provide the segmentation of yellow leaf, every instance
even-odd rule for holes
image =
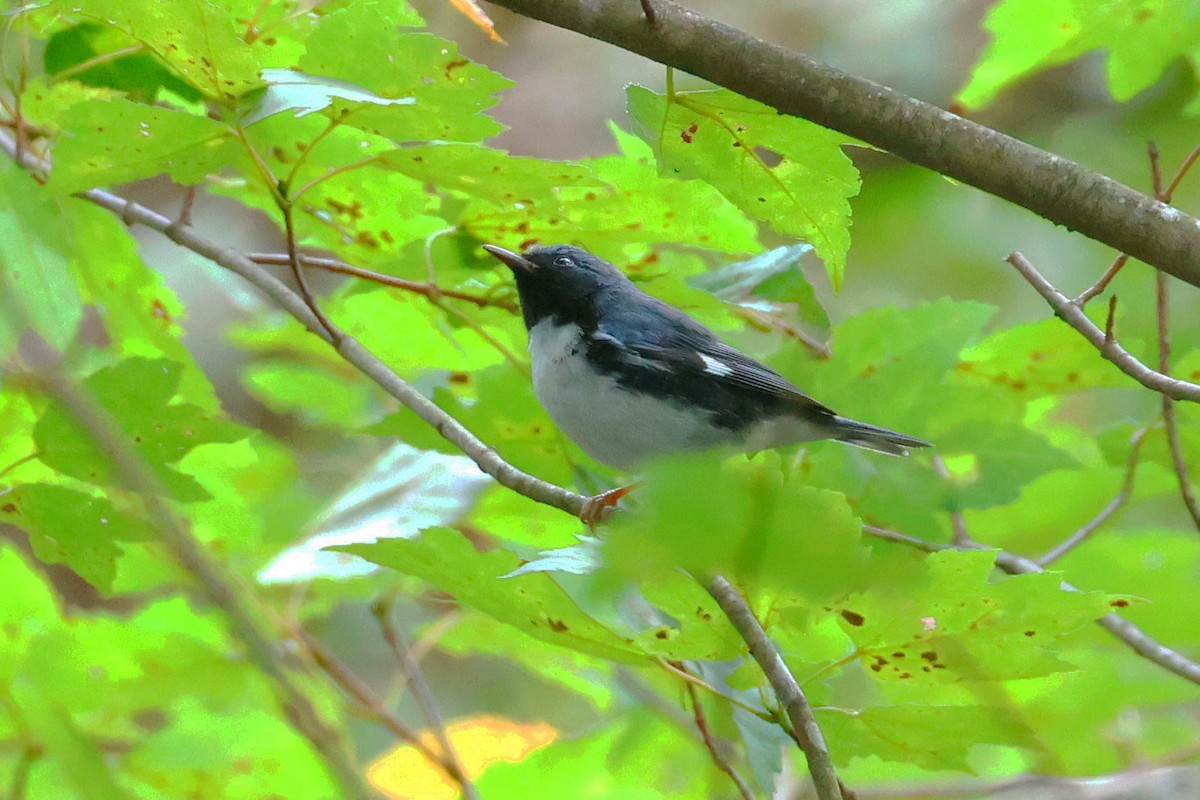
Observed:
[[[473,779],[481,775],[488,765],[498,760],[518,762],[535,750],[552,742],[558,733],[552,726],[543,722],[524,724],[492,716],[482,716],[456,722],[447,726],[446,733],[459,758],[468,777]],[[461,794],[456,783],[409,744],[400,744],[374,761],[367,769],[368,781],[390,800],[453,800]],[[423,743],[435,752],[439,749],[435,736],[427,732],[421,735]]]

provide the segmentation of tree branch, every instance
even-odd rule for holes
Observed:
[[[1057,545],[1035,561],[1039,566],[1044,567],[1063,556],[1088,539],[1113,515],[1129,500],[1132,494],[1140,452],[1147,430],[1144,428],[1137,431],[1131,439],[1131,449],[1121,487],[1116,495],[1090,520]]]
[[[409,726],[388,708],[381,698],[374,693],[362,678],[336,657],[316,638],[301,628],[297,628],[295,634],[315,663],[364,708],[374,719],[440,770],[449,778],[464,785],[459,779],[462,775],[457,766],[449,757],[436,752],[425,742],[417,731]]]
[[[654,0],[655,23],[648,26],[639,6],[624,0],[493,0],[496,4],[520,14],[602,40],[705,79],[790,114],[836,130],[1009,201],[1200,287],[1200,227],[1194,218],[1097,172],[894,90],[825,65],[805,55],[756,38],[666,0]]]
[[[373,604],[372,611],[380,627],[383,636],[396,658],[411,687],[418,705],[441,749],[444,767],[448,769],[452,778],[459,784],[464,800],[480,800],[479,793],[470,779],[446,730],[445,725],[419,663],[408,643],[392,623],[392,600],[388,597]]]
[[[743,800],[754,800],[753,793],[748,785],[722,751],[716,740],[712,736],[696,687],[690,683],[684,683],[693,711],[693,720],[697,730],[700,734],[703,742],[717,768],[728,775],[734,784]]]
[[[482,307],[494,306],[515,313],[517,309],[511,300],[501,301],[484,296],[444,289],[434,285],[400,278],[347,264],[337,259],[300,254],[299,258],[302,264],[319,268],[333,273],[350,275],[397,288],[431,298],[436,296],[454,298]],[[245,256],[254,263],[269,265],[290,265],[290,256],[286,253],[250,253]]]
[[[79,389],[59,370],[60,356],[39,338],[31,337],[30,347],[40,346],[36,361],[47,366],[29,375],[32,380],[65,407],[141,498],[152,525],[179,566],[194,578],[204,598],[223,613],[234,637],[244,646],[249,658],[269,679],[278,701],[293,727],[306,738],[324,763],[343,797],[365,800],[376,796],[361,773],[338,729],[328,724],[295,677],[243,588],[214,562],[162,498],[166,491],[138,454],[125,442],[108,412],[87,392]]]
[[[1099,352],[1101,356],[1115,365],[1123,372],[1146,387],[1172,399],[1200,402],[1200,385],[1171,377],[1148,367],[1121,346],[1087,317],[1082,308],[1060,292],[1019,252],[1013,252],[1006,258],[1047,302],[1058,317],[1084,336]]]
[[[765,673],[791,723],[797,742],[805,755],[819,800],[842,800],[843,794],[822,734],[803,691],[747,603],[728,580],[718,574],[707,583],[706,588],[717,602],[749,647],[751,654]]]

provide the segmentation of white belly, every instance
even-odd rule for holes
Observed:
[[[612,377],[601,375],[589,368],[584,355],[580,329],[576,325],[556,326],[547,318],[531,328],[529,336],[534,389],[539,401],[562,432],[598,461],[626,470],[649,458],[679,451],[712,447],[733,441],[733,434],[709,426],[694,412],[685,411],[656,397],[620,389]]]

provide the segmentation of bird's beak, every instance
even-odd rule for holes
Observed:
[[[482,247],[488,252],[506,265],[516,274],[526,274],[531,273],[537,268],[535,264],[521,255],[495,245],[486,244]]]

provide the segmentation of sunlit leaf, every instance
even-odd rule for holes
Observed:
[[[121,99],[87,100],[73,105],[60,120],[67,134],[56,145],[50,187],[63,195],[98,186],[113,185],[164,174],[182,184],[194,184],[242,157],[229,128],[206,117],[135,103]]]
[[[106,498],[92,496],[60,486],[45,484],[23,484],[8,497],[15,506],[5,505],[0,511],[0,517],[28,532],[34,552],[43,562],[65,562],[82,577],[104,592],[109,590],[116,571],[116,561],[123,552],[118,542],[140,541],[153,538],[153,531],[146,521],[129,512],[116,509]]]
[[[276,69],[265,69],[262,76],[267,85],[263,95],[243,120],[243,124],[250,125],[284,111],[291,111],[296,118],[332,108],[336,111],[350,110],[360,105],[391,106],[414,104],[415,100],[410,97],[386,98],[348,82],[319,76],[309,75],[299,71]]]
[[[479,554],[459,532],[445,529],[428,529],[416,540],[391,539],[370,545],[350,545],[337,548],[406,574],[419,577],[452,594],[459,602],[480,610],[538,639],[621,662],[637,662],[641,655],[640,648],[585,614],[547,574],[540,573],[505,579],[520,563],[516,554],[499,550]]]
[[[72,254],[65,235],[61,209],[58,202],[46,196],[24,172],[5,159],[0,167],[0,313],[0,357],[9,355],[27,327],[57,348],[64,348],[74,337],[83,312],[78,291],[68,269]]]
[[[469,778],[476,778],[492,763],[497,761],[518,762],[539,748],[550,744],[557,736],[557,730],[545,723],[521,723],[496,717],[479,717],[447,723],[445,733]],[[442,771],[430,763],[425,755],[409,744],[402,744],[375,760],[367,769],[368,780],[387,797],[396,800],[452,800],[459,796],[459,787]],[[437,749],[438,745],[432,734],[426,734],[422,740],[428,747]]]
[[[116,3],[105,0],[56,0],[52,5],[56,11],[117,29],[142,45],[184,80],[211,99],[228,100],[258,85],[258,66],[250,48],[238,33],[231,15],[206,0],[185,0],[164,4],[151,0],[126,0]]]
[[[455,44],[427,33],[403,30],[401,26],[412,26],[410,13],[403,5],[394,9],[389,5],[355,3],[324,16],[306,42],[306,52],[297,66],[305,72],[352,83],[386,98],[412,97],[416,103],[383,108],[364,106],[348,111],[341,123],[403,142],[427,140],[478,141],[502,131],[499,123],[479,113],[495,104],[495,94],[512,84],[494,72],[460,55]]]
[[[195,447],[212,442],[235,441],[243,435],[236,426],[224,421],[211,419],[196,405],[172,402],[180,380],[180,366],[168,361],[133,358],[95,372],[84,381],[79,391],[86,391],[111,417],[116,430],[109,432],[124,439],[171,495],[184,500],[204,500],[208,494],[191,477],[171,467]],[[128,485],[102,439],[106,432],[88,431],[67,407],[56,403],[49,407],[37,424],[35,434],[40,460],[68,475],[96,484]]]
[[[747,214],[767,221],[780,233],[808,240],[824,260],[835,287],[840,286],[849,245],[850,199],[859,192],[859,173],[841,149],[850,139],[801,119],[780,114],[774,109],[726,90],[691,92],[669,96],[659,95],[639,86],[628,88],[628,111],[639,124],[639,133],[653,146],[663,173],[708,181]]]
[[[1127,100],[1155,83],[1172,62],[1193,52],[1200,40],[1200,11],[1193,4],[1132,0],[1109,0],[1099,5],[1088,0],[1006,0],[994,6],[983,24],[993,39],[976,66],[970,81],[959,94],[959,101],[972,109],[988,104],[1001,90],[1034,72],[1069,61],[1086,52],[1102,48],[1108,50],[1107,75],[1110,89],[1116,100]]]

